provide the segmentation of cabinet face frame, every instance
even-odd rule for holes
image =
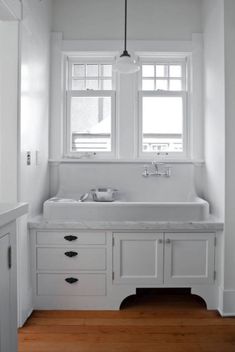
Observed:
[[[149,286],[163,285],[163,269],[162,267],[164,259],[163,237],[163,233],[132,233],[113,233],[113,284],[121,284]],[[129,250],[129,254],[133,253],[138,254],[140,248],[137,244],[141,242],[146,245],[145,250],[150,251],[149,254],[148,260],[152,261],[152,263],[143,263],[143,256],[141,259],[141,253],[136,259],[136,263],[133,263],[133,268],[130,268],[130,263],[128,260],[127,255]],[[135,271],[138,266],[138,261],[142,261],[142,264],[146,266],[146,270],[150,269],[150,273],[149,275],[141,273],[140,274],[136,273],[132,275],[125,275],[124,271]],[[124,251],[126,251],[126,259],[124,256]],[[124,249],[125,243],[128,248]],[[152,251],[151,244],[154,246]],[[132,242],[133,246],[131,249],[131,243]],[[153,264],[151,268],[150,267],[151,264]],[[129,245],[126,243],[129,242]]]
[[[4,332],[3,340],[0,335],[0,351],[3,352],[13,351],[17,351],[17,286],[16,263],[16,226],[15,222],[12,222],[0,228],[0,235],[1,257],[3,261],[3,265],[0,266],[0,274],[3,280],[0,285],[4,285],[2,286],[0,291],[4,290],[7,295],[7,298],[5,295],[4,302],[0,302],[0,306],[4,305],[4,314],[0,314],[0,325],[5,326],[5,330],[3,327],[3,334]],[[9,264],[8,251],[10,246],[11,248],[11,266],[9,269]],[[1,272],[1,268],[4,270],[3,275]],[[4,297],[0,295],[0,301]]]
[[[212,284],[214,283],[215,265],[215,233],[165,233],[165,238],[164,257],[165,262],[164,269],[164,283],[168,285],[183,285]],[[178,261],[179,268],[181,265],[180,260],[184,261],[183,265],[187,266],[187,270],[190,274],[190,265],[192,265],[192,274],[187,275],[183,273],[184,269],[182,269],[182,275],[180,272],[176,275],[174,275],[174,270],[176,269],[174,266],[174,259]],[[201,253],[201,257],[205,254],[204,261],[204,275],[200,272],[196,276],[195,269],[195,263],[200,257]],[[202,243],[201,249],[204,253],[200,252],[195,252],[193,247],[197,241]],[[192,241],[192,247],[189,246],[186,250],[191,252],[186,253],[185,249],[182,246],[183,242],[188,242],[189,245]],[[177,249],[177,244],[179,245]]]

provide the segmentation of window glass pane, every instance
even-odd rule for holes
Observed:
[[[142,89],[145,90],[154,90],[154,80],[152,79],[153,80],[149,79],[143,79],[142,84]]]
[[[79,64],[74,64],[73,67],[73,76],[82,77],[86,76],[85,75],[85,65]]]
[[[96,64],[89,64],[87,65],[86,66],[86,75],[89,77],[98,77],[98,65]]]
[[[182,69],[181,65],[170,65],[169,71],[170,73],[170,77],[182,77]]]
[[[77,79],[73,79],[72,82],[72,90],[84,90],[85,88],[85,81],[83,80]]]
[[[164,65],[156,65],[156,77],[166,77],[167,75],[167,67]]]
[[[154,65],[142,65],[142,76],[145,77],[154,77]]]
[[[107,77],[111,77],[112,75],[112,65],[101,65],[102,69],[102,76]]]
[[[72,97],[71,104],[71,131],[72,151],[75,152],[94,151],[98,152],[99,151],[106,152],[111,151],[111,97]]]
[[[105,90],[112,90],[112,80],[110,79],[106,79],[102,81],[102,85],[103,85],[102,89]]]
[[[182,89],[182,81],[180,80],[170,80],[170,90],[177,91],[181,91]]]
[[[98,88],[98,80],[87,80],[86,83],[86,89],[97,90]]]
[[[143,130],[142,143],[142,148],[143,152],[152,152],[156,151],[173,152],[182,152],[183,148],[183,140],[182,136],[183,132],[183,102],[182,97],[143,97],[143,109],[142,113],[143,118],[142,125]]]
[[[164,90],[168,90],[167,80],[157,80],[156,83],[156,89]]]

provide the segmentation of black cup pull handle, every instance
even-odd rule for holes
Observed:
[[[74,241],[78,239],[78,237],[73,235],[67,235],[63,238],[68,241],[70,241],[68,242]]]
[[[77,252],[73,251],[69,251],[64,253],[67,257],[71,258],[76,256],[79,254]]]
[[[66,278],[65,281],[70,284],[73,284],[79,281],[77,278],[69,277],[71,278]]]

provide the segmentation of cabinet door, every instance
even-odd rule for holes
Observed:
[[[141,285],[157,285],[163,283],[163,234],[145,233],[115,233],[114,235],[113,251],[114,267],[113,265],[114,277],[113,283]]]
[[[10,333],[11,329],[10,320],[10,270],[8,264],[8,252],[10,244],[10,239],[9,234],[7,234],[0,239],[0,352],[10,352]]]
[[[183,284],[187,285],[196,284],[209,284],[214,282],[214,247],[215,235],[211,233],[186,233],[182,234],[170,233],[165,235],[165,249],[164,282],[167,284]]]

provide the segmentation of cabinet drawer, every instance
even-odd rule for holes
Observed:
[[[104,245],[106,242],[106,234],[103,232],[86,232],[80,231],[82,232],[76,231],[73,232],[69,231],[65,231],[61,232],[57,231],[40,231],[38,232],[37,233],[37,244],[46,245],[72,245],[91,245],[89,244],[98,245]]]
[[[37,274],[37,295],[53,295],[57,296],[61,295],[72,296],[96,296],[98,295],[102,296],[106,295],[106,274],[81,274],[70,273],[66,274]],[[73,283],[69,283],[65,280],[70,278],[79,280]]]
[[[106,270],[106,248],[83,248],[79,247],[77,248],[37,248],[37,270],[56,270],[60,271],[73,270]]]

